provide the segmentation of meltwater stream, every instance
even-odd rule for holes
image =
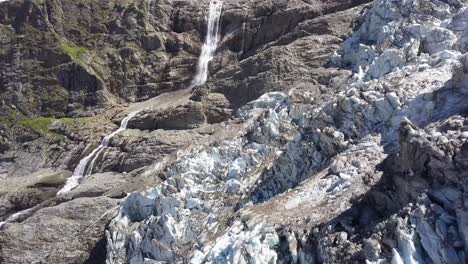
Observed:
[[[188,90],[204,84],[207,80],[209,71],[209,63],[213,58],[219,42],[220,38],[219,30],[222,11],[223,2],[218,0],[211,0],[209,6],[209,11],[207,23],[207,31],[206,36],[197,65],[196,73],[192,82]],[[56,195],[59,196],[67,193],[79,185],[81,180],[85,177],[91,175],[95,164],[99,156],[108,146],[110,139],[122,131],[126,130],[129,120],[133,118],[139,111],[136,111],[131,113],[122,120],[120,128],[107,136],[103,139],[99,147],[95,149],[88,155],[81,160],[75,169],[73,174],[67,181],[65,185]]]
[[[58,196],[66,193],[70,191],[74,188],[78,186],[83,177],[91,175],[95,163],[98,157],[104,149],[108,147],[110,141],[114,136],[123,131],[126,130],[129,120],[135,116],[139,111],[134,111],[125,117],[121,122],[120,128],[108,135],[104,137],[99,147],[95,149],[88,155],[81,160],[78,165],[75,169],[73,174],[67,181],[65,185],[57,194]]]
[[[209,6],[209,11],[207,25],[207,29],[206,38],[198,61],[196,74],[190,86],[192,88],[202,85],[207,81],[209,70],[209,63],[213,58],[219,42],[220,38],[219,29],[223,3],[222,1],[215,1],[211,0]]]

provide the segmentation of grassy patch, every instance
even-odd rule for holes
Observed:
[[[61,47],[62,51],[66,53],[71,56],[74,60],[79,60],[81,55],[86,52],[88,51],[88,49],[84,47],[76,46],[71,46],[66,44],[62,44]]]
[[[25,118],[21,113],[17,112],[13,112],[9,114],[4,116],[0,116],[0,124],[4,124],[8,126],[12,126],[17,124],[19,121]]]
[[[29,118],[19,113],[16,112],[7,116],[0,116],[0,123],[5,124],[9,126],[21,126],[30,128],[44,136],[57,136],[61,137],[61,135],[49,131],[49,127],[53,122],[57,121],[61,121],[65,126],[70,128],[75,127],[81,127],[87,123],[89,123],[89,118],[86,117],[82,118],[63,118],[45,117]]]
[[[42,135],[45,136],[63,137],[62,135],[49,131],[49,127],[53,122],[58,121],[62,122],[66,127],[71,128],[83,127],[88,121],[89,123],[89,118],[64,118],[42,117],[38,117],[36,118],[28,118],[20,121],[18,124],[27,127],[31,128]]]
[[[50,133],[48,129],[48,126],[53,122],[57,120],[57,119],[49,117],[39,117],[37,118],[33,118],[29,119],[21,120],[18,124],[23,126],[32,128],[33,129],[37,132],[43,135]]]

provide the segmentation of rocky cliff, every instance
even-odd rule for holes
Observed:
[[[107,0],[103,1],[11,0],[0,4],[0,197],[0,263],[419,263],[468,263],[468,67],[468,4],[460,0],[429,0],[263,1]],[[207,63],[207,80],[197,78],[202,60]]]

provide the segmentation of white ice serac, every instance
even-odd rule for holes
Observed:
[[[133,118],[139,111],[134,111],[136,112],[132,112],[123,119],[120,126],[117,130],[110,134],[104,137],[99,147],[95,149],[88,155],[81,160],[78,165],[75,169],[73,174],[67,181],[65,185],[56,195],[59,196],[67,193],[78,186],[83,177],[91,175],[96,161],[98,157],[104,149],[108,147],[110,141],[114,136],[123,131],[127,129],[128,121]]]
[[[209,69],[209,63],[213,58],[215,50],[216,51],[218,43],[220,39],[219,29],[220,25],[220,18],[221,18],[223,2],[218,0],[211,0],[209,6],[209,11],[207,25],[207,30],[205,42],[204,42],[197,66],[197,70],[191,85],[190,88],[193,88],[203,84],[207,81]]]

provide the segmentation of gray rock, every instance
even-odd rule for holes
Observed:
[[[0,250],[2,259],[5,263],[83,263],[90,259],[97,262],[100,257],[92,253],[98,254],[103,250],[98,242],[103,238],[103,226],[115,212],[116,201],[108,198],[101,197],[99,198],[81,198],[55,206],[41,209],[32,216],[21,223],[13,223],[7,224],[0,232],[0,239],[2,246]]]
[[[161,129],[172,130],[193,129],[202,126],[206,121],[206,117],[203,112],[203,108],[201,104],[196,102],[191,102],[187,104],[175,107],[157,111],[145,110],[139,114],[129,122],[129,127],[145,130],[150,130]]]
[[[375,1],[370,5],[363,1],[225,1],[220,29],[221,39],[210,66],[208,83],[187,91],[205,37],[207,1],[120,1],[80,3],[47,0],[43,1],[9,1],[0,3],[0,110],[0,187],[1,214],[0,259],[8,263],[94,263],[107,259],[109,263],[202,262],[222,263],[234,259],[239,262],[304,263],[382,263],[403,261],[445,263],[465,263],[467,254],[466,201],[468,158],[466,104],[467,85],[466,26],[466,5],[460,1]],[[67,196],[53,197],[80,159],[93,151],[104,135],[113,132],[126,114],[142,109],[129,123],[128,129],[114,136],[96,159],[94,170]],[[92,116],[73,126],[68,118],[45,125],[34,118],[41,115],[59,117]],[[116,201],[106,197],[123,197],[131,193],[114,212]],[[36,171],[50,176],[52,181],[38,179]],[[108,242],[104,251],[104,233]],[[31,211],[16,211],[32,207]]]

